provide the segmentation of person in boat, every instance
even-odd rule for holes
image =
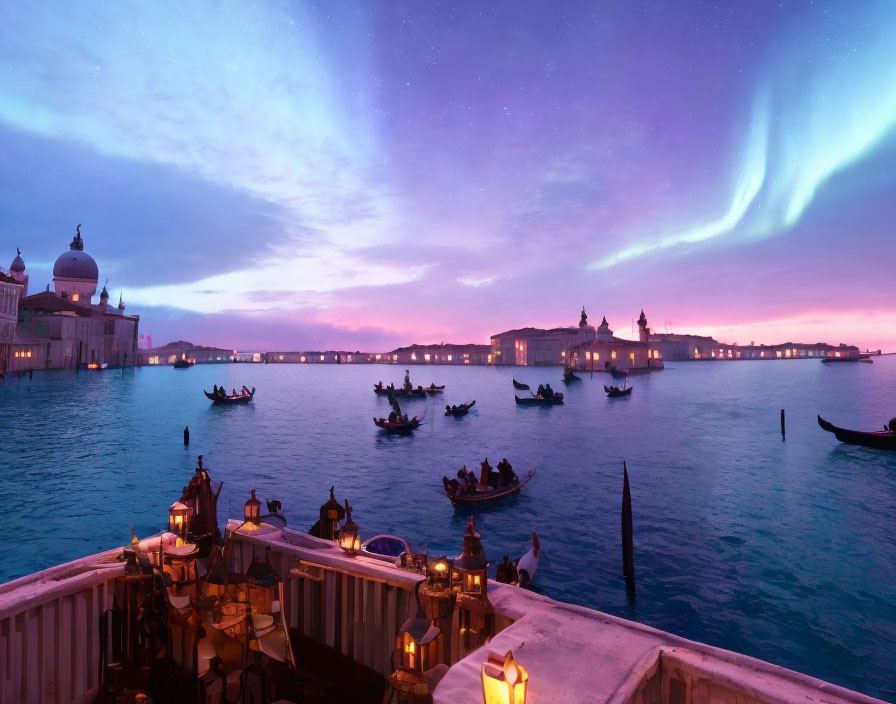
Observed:
[[[383,389],[383,382],[380,380],[376,385],[375,383],[375,388],[381,390]]]
[[[537,395],[536,393],[537,398],[544,398],[545,390],[545,388],[543,384],[539,384],[537,391]]]
[[[452,406],[447,404],[446,405],[446,413],[448,413],[452,412]]]
[[[242,393],[245,397],[246,396],[250,395],[250,391],[244,384],[242,387]]]
[[[392,410],[389,415],[388,420],[389,423],[395,423],[397,418],[396,411]]]
[[[410,390],[413,388],[410,379],[409,374],[409,370],[405,370],[404,387],[405,390]]]
[[[512,466],[505,457],[497,466],[502,486],[505,486],[517,481],[517,477],[513,471]]]
[[[549,383],[545,385],[544,392],[544,398],[548,399],[552,399],[554,394],[554,393]]]
[[[502,563],[499,564],[496,569],[496,581],[500,583],[511,584],[518,584],[519,578],[516,566],[511,561],[508,555],[504,555]]]
[[[218,386],[215,384],[213,387],[213,396],[217,396],[218,394]]]

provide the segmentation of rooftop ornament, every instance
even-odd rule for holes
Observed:
[[[345,505],[345,512],[347,515],[347,520],[340,530],[338,536],[338,541],[339,545],[346,554],[350,556],[355,556],[360,549],[360,535],[359,526],[352,520],[351,515],[352,509],[346,498]]]
[[[70,250],[83,251],[83,242],[80,231],[81,224],[77,224],[77,230],[76,235],[70,244]]]
[[[456,599],[453,580],[455,572],[452,561],[443,556],[431,562],[427,567],[422,594],[425,600],[424,608],[427,616],[435,623],[441,620],[450,618],[453,613]]]
[[[514,661],[512,652],[508,651],[504,657],[490,652],[488,660],[481,668],[481,675],[483,691],[484,704],[525,704],[527,696],[528,672]]]

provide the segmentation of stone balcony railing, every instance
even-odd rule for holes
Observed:
[[[529,703],[684,704],[727,703],[871,704],[880,701],[759,660],[687,640],[636,623],[556,601],[516,587],[489,582],[489,597],[496,611],[496,634],[489,643],[469,653],[460,652],[459,638],[436,658],[449,667],[434,691],[435,704],[482,701],[480,669],[490,653],[512,650],[517,661],[529,671]],[[371,558],[345,556],[334,544],[286,528],[264,534],[234,534],[231,568],[243,571],[254,556],[263,557],[269,547],[272,562],[284,580],[284,613],[291,627],[307,637],[328,646],[386,676],[393,670],[396,633],[405,620],[417,614],[416,591],[422,576]],[[111,604],[113,580],[124,570],[113,550],[0,585],[0,704],[63,704],[90,701],[99,679],[99,617]]]

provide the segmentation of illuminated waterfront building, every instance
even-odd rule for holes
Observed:
[[[136,360],[139,316],[125,315],[125,305],[120,295],[117,306],[110,305],[108,291],[104,285],[98,303],[93,302],[100,275],[95,260],[85,252],[79,228],[68,250],[58,257],[53,268],[53,291],[47,286],[45,291],[27,296],[28,276],[25,272],[25,265],[20,255],[13,260],[8,277],[20,285],[23,294],[17,299],[16,326],[13,340],[6,350],[6,368],[10,371],[24,371],[38,369],[72,369],[80,367],[95,368],[133,366]]]

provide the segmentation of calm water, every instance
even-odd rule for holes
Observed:
[[[535,585],[544,593],[774,662],[883,698],[892,698],[896,687],[896,455],[845,446],[816,426],[816,412],[842,425],[876,429],[896,413],[896,357],[869,365],[825,366],[813,360],[782,362],[678,363],[661,373],[635,379],[631,398],[607,400],[601,374],[564,390],[559,369],[414,368],[415,383],[447,383],[445,398],[407,401],[411,413],[426,411],[426,425],[410,437],[388,437],[375,430],[370,417],[388,413],[387,402],[370,391],[375,380],[402,381],[398,367],[234,365],[79,373],[53,372],[0,382],[0,429],[4,459],[0,509],[7,518],[0,582],[126,541],[132,522],[141,536],[164,527],[168,508],[192,474],[197,453],[203,453],[214,478],[225,482],[219,506],[220,517],[238,515],[252,487],[263,497],[280,499],[291,526],[310,528],[331,484],[352,503],[364,536],[393,532],[432,552],[458,554],[468,511],[454,510],[441,492],[441,476],[465,465],[508,457],[518,472],[533,467],[539,472],[520,496],[475,514],[491,561],[524,552],[532,528],[539,531],[544,551]],[[622,459],[627,459],[633,498],[638,602],[629,606],[621,576],[620,513]],[[566,406],[544,409],[515,406],[511,375],[534,385],[543,380],[568,393]],[[213,407],[200,392],[216,383],[258,387],[256,401],[245,407]],[[462,420],[442,416],[442,406],[476,398],[476,409]],[[787,408],[787,441],[780,440],[779,409]],[[191,447],[181,445],[184,424],[191,426]]]

